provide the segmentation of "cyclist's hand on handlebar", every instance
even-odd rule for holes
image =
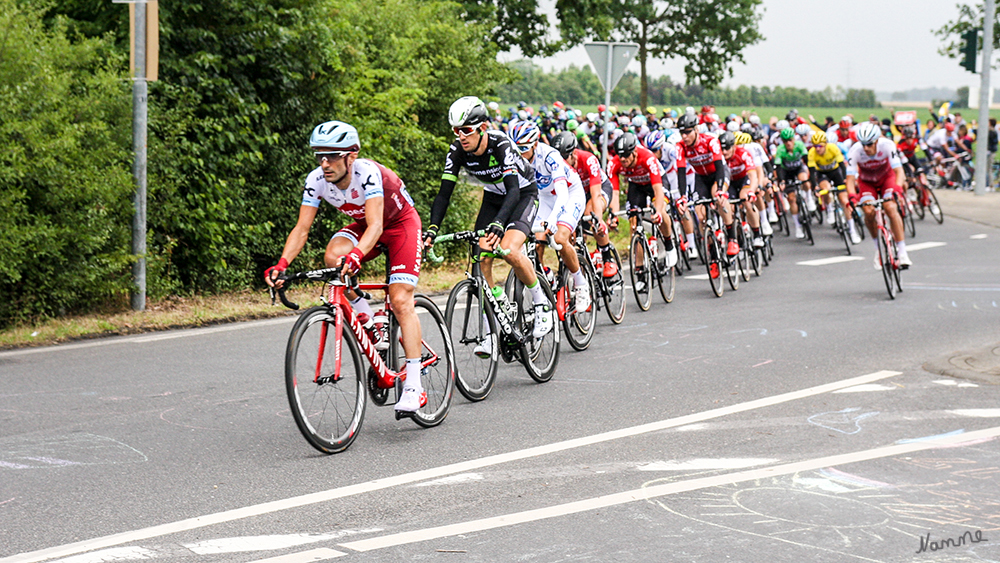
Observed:
[[[485,243],[489,250],[493,250],[499,244],[504,233],[503,225],[495,222],[489,225],[486,229]]]
[[[660,224],[662,221],[662,216],[659,212],[654,210],[651,216],[651,221],[652,219],[653,224]]]
[[[279,288],[283,286],[284,281],[277,278],[285,272],[289,264],[287,260],[282,257],[275,266],[268,268],[264,273],[265,282],[270,287],[274,287]]]
[[[438,232],[438,227],[435,225],[431,225],[423,234],[423,244],[424,248],[428,248],[432,246],[437,236]]]
[[[609,218],[608,224],[608,228],[612,230],[617,230],[617,228],[619,223],[619,219],[617,215],[611,214]]]
[[[344,276],[355,276],[360,270],[362,261],[364,254],[359,248],[355,247],[346,255],[342,259],[343,266],[341,271]]]

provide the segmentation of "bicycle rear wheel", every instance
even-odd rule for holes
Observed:
[[[575,284],[573,274],[563,267],[561,285],[564,294],[562,307],[564,311],[562,325],[568,341],[572,348],[578,351],[582,351],[588,348],[592,340],[596,325],[597,298],[595,286],[597,282],[592,277],[586,266],[582,261],[584,257],[580,256],[581,262],[580,266],[588,283],[588,289],[591,299],[590,307],[583,312],[576,309],[574,296]]]
[[[815,245],[815,243],[811,227],[810,214],[804,206],[800,206],[800,210],[799,221],[805,235],[810,245]]]
[[[629,255],[630,271],[633,291],[637,304],[642,311],[648,311],[651,305],[652,263],[651,253],[648,244],[643,234],[636,234],[631,239]],[[635,262],[642,261],[642,266],[637,266]]]
[[[905,228],[911,238],[915,238],[915,225],[914,214],[911,207],[908,204],[907,197],[896,194],[894,198],[897,204],[898,209]]]
[[[896,284],[893,272],[893,262],[890,253],[893,251],[889,248],[894,246],[891,240],[887,239],[885,230],[880,227],[877,231],[878,250],[884,281],[889,295],[891,299],[895,299],[896,295]]]
[[[907,189],[906,196],[912,205],[912,209],[921,220],[925,219],[926,211],[921,196],[922,189],[919,185],[915,186],[911,184]],[[919,183],[919,180],[912,178],[907,181],[912,182]]]
[[[676,272],[676,266],[666,267],[666,247],[665,242],[667,239],[657,228],[657,242],[660,249],[660,255],[657,259],[655,266],[658,279],[658,284],[660,293],[665,303],[671,303],[675,294]],[[671,238],[674,248],[674,253],[680,253],[681,252],[677,243],[675,230]],[[674,223],[675,229],[680,227],[679,223]]]
[[[929,210],[931,214],[937,222],[938,224],[942,224],[944,217],[937,198],[933,190],[927,187],[926,192],[928,196],[929,204]]]
[[[455,386],[455,361],[451,338],[444,317],[435,303],[425,296],[417,294],[414,299],[415,312],[420,323],[422,341],[420,355],[422,364],[436,357],[434,361],[421,369],[421,384],[427,396],[427,403],[412,415],[414,422],[425,428],[439,425],[446,417],[450,408]],[[405,370],[406,355],[403,348],[399,324],[394,322],[391,326],[389,358],[390,369],[397,372]]]
[[[610,320],[615,324],[620,324],[624,318],[626,307],[626,301],[624,285],[624,279],[619,255],[615,247],[611,245],[610,252],[612,259],[617,266],[615,275],[608,278],[603,278],[603,297]],[[603,272],[596,274],[603,277]]]
[[[742,223],[737,226],[738,240],[740,251],[737,255],[737,264],[743,281],[747,282],[751,279],[750,264],[749,266],[750,259],[749,255],[752,251],[752,234],[748,225]]]
[[[513,270],[509,273],[505,286],[515,310],[515,325],[524,337],[525,341],[520,347],[519,353],[521,361],[530,377],[540,384],[549,381],[554,374],[559,359],[560,331],[555,321],[551,330],[540,338],[533,338],[533,332],[536,314],[531,293],[515,275]],[[540,282],[541,288],[545,293],[551,314],[556,315],[555,297],[549,284]]]
[[[850,239],[849,228],[846,222],[843,209],[839,205],[835,207],[835,222],[836,228],[845,246],[846,250],[848,256],[852,255],[851,243]]]
[[[467,279],[460,282],[452,289],[447,302],[445,316],[453,345],[456,368],[455,382],[459,392],[469,401],[481,401],[489,395],[495,383],[499,361],[499,341],[495,318],[487,310],[488,306],[482,297],[480,285],[476,280]],[[488,353],[484,358],[475,353],[476,346],[482,346],[481,353]]]
[[[307,309],[294,324],[286,347],[285,366],[286,391],[293,417],[301,433],[309,444],[323,453],[332,454],[344,451],[354,442],[361,428],[367,402],[366,373],[362,366],[362,355],[351,330],[345,327],[342,337],[340,374],[335,373],[335,351],[338,346],[334,332],[335,317],[325,305]]]

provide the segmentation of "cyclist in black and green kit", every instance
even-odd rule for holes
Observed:
[[[808,167],[803,159],[809,154],[803,142],[798,139],[793,128],[789,127],[782,130],[780,134],[782,143],[778,145],[774,161],[779,182],[784,185],[787,180],[797,179],[803,182],[803,186],[806,191],[810,191]],[[792,223],[795,228],[795,236],[798,240],[806,237],[799,222],[799,209],[795,189],[786,186],[784,190],[789,201]],[[805,203],[808,211],[811,212],[815,210],[815,204],[811,198],[807,198]]]

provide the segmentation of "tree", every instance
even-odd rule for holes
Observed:
[[[978,3],[973,7],[966,4],[958,4],[959,17],[948,22],[937,30],[932,30],[934,34],[941,38],[943,44],[938,50],[940,54],[950,58],[957,59],[963,56],[962,49],[964,45],[963,33],[974,29],[983,30],[983,23],[984,3]],[[993,33],[993,49],[1000,49],[1000,5],[998,5],[994,18]]]
[[[644,108],[648,102],[648,78],[646,68],[649,57],[660,58],[682,58],[686,60],[685,72],[687,84],[699,83],[711,89],[727,76],[732,76],[731,63],[743,61],[743,49],[760,41],[763,37],[757,30],[757,24],[761,16],[757,9],[763,0],[730,0],[723,2],[712,0],[690,0],[676,3],[653,0],[587,0],[575,8],[571,2],[557,2],[560,18],[560,30],[565,40],[570,42],[590,39],[630,41],[639,44],[640,84],[640,103]],[[612,25],[608,27],[609,17]]]
[[[550,25],[547,16],[538,12],[538,0],[457,0],[464,8],[463,19],[470,23],[485,25],[489,30],[489,39],[496,43],[502,52],[517,46],[526,57],[547,56],[558,52],[564,44],[559,41],[549,41],[545,38]]]

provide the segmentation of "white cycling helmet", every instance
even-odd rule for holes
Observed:
[[[754,114],[749,117],[749,123],[750,123],[754,125],[760,125],[760,118],[758,115]]]
[[[730,132],[736,132],[740,130],[740,126],[738,122],[735,120],[731,120],[726,126],[726,130]]]
[[[640,128],[646,125],[646,117],[638,115],[632,119],[631,124],[635,127]]]
[[[341,151],[358,152],[360,149],[359,137],[356,129],[352,126],[346,123],[338,121],[329,121],[316,126],[313,131],[310,138],[310,146],[314,148],[319,147],[336,149]]]
[[[839,141],[838,137],[836,133],[837,132],[827,132],[826,134],[828,143],[837,144]]]
[[[486,106],[477,96],[465,96],[457,100],[451,105],[448,115],[449,123],[453,127],[476,126],[489,120],[489,114]]]
[[[857,136],[858,141],[863,145],[869,145],[877,141],[881,134],[881,128],[879,124],[869,122],[865,122],[858,127]]]
[[[796,126],[795,130],[796,134],[801,135],[799,136],[811,135],[812,131],[811,127],[807,124],[803,123]]]
[[[781,131],[790,127],[790,125],[788,121],[783,119],[781,120],[780,120],[776,123],[775,128],[777,131]]]
[[[660,123],[661,127],[666,130],[674,129],[676,125],[674,119],[668,117],[663,119]]]
[[[489,102],[488,106],[490,110],[496,111],[499,109],[499,105],[496,101],[493,101]]]

